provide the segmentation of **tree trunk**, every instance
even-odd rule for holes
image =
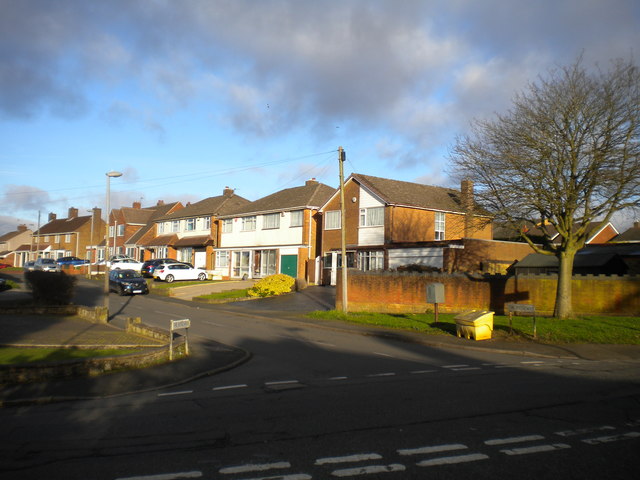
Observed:
[[[573,313],[572,306],[572,275],[574,259],[576,253],[576,249],[567,249],[559,254],[559,268],[554,317],[561,319],[566,319],[571,317]]]

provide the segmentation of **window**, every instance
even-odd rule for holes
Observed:
[[[245,274],[248,279],[250,271],[250,251],[235,251],[233,257],[233,269],[232,276],[237,278],[241,278],[245,276]]]
[[[164,246],[160,246],[162,247],[157,247],[154,258],[168,258],[168,247]]]
[[[211,226],[211,217],[203,217],[202,219],[203,227],[201,227],[205,230],[210,230]]]
[[[59,243],[60,241],[60,235],[58,234],[56,235],[55,236],[54,242],[56,243]]]
[[[110,224],[109,229],[109,237],[114,237],[115,235],[115,226],[111,226]]]
[[[176,220],[172,221],[172,232],[179,232],[180,230],[180,220]]]
[[[243,217],[242,220],[242,231],[246,232],[247,231],[255,231],[256,227],[256,216],[251,216],[249,217]]]
[[[180,248],[178,251],[178,257],[179,261],[185,262],[189,262],[189,264],[192,260],[193,248],[191,247],[183,247],[185,248]]]
[[[435,212],[435,240],[445,240],[445,212]]]
[[[131,258],[137,258],[135,257],[136,253],[136,248],[134,247],[126,247],[126,255]]]
[[[157,224],[158,228],[158,234],[163,234],[164,232],[164,224],[165,223],[161,222]]]
[[[44,238],[44,242],[49,242],[50,238],[49,235],[45,235]]]
[[[65,237],[65,242],[67,242],[67,243],[71,241],[71,234],[66,234]]]
[[[327,211],[325,215],[325,230],[337,229],[341,229],[341,211]]]
[[[216,251],[215,264],[216,268],[227,267],[229,266],[229,262],[230,252],[228,251]]]
[[[291,214],[290,227],[299,227],[303,225],[303,210],[299,210],[297,211],[292,211]]]
[[[185,227],[186,231],[194,231],[195,229],[195,218],[188,218],[185,223]]]
[[[224,219],[222,222],[222,233],[232,233],[233,229],[233,219]]]
[[[125,232],[125,225],[123,224],[117,226],[117,236],[124,236]]]
[[[280,215],[279,213],[276,213],[272,214],[267,214],[263,216],[263,229],[276,229],[280,227]]]
[[[359,251],[358,254],[358,265],[359,269],[363,271],[378,270],[384,270],[384,251]]]
[[[384,207],[373,207],[371,208],[366,208],[360,209],[360,227],[369,226],[380,226],[384,225]]]

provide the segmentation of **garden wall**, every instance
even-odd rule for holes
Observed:
[[[439,312],[459,312],[474,309],[490,310],[500,314],[504,314],[504,304],[513,302],[533,304],[539,313],[551,315],[554,309],[557,280],[556,275],[537,275],[517,276],[426,273],[370,272],[348,270],[348,311],[355,312],[418,313],[433,311],[434,305],[426,303],[426,285],[432,283],[443,283],[445,290],[445,302],[439,305]],[[576,314],[640,315],[640,276],[611,276],[579,275],[573,277],[572,285],[573,307]],[[336,287],[336,309],[342,309],[341,275],[337,275],[338,283]]]

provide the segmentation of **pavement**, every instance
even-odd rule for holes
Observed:
[[[217,305],[197,304],[201,308],[220,309],[237,315],[263,319],[272,322],[293,322],[319,328],[336,330],[443,348],[477,350],[538,357],[586,359],[635,362],[640,360],[640,346],[628,345],[551,345],[530,341],[516,341],[507,336],[497,336],[489,340],[476,341],[450,336],[430,335],[349,324],[337,321],[319,321],[303,317],[304,312],[333,309],[335,304],[335,289],[331,287],[313,286],[298,292],[278,297]],[[190,339],[191,355],[180,360],[139,370],[132,370],[88,378],[55,379],[42,382],[16,385],[0,385],[0,406],[11,406],[69,400],[102,398],[175,387],[193,380],[231,369],[249,360],[251,353],[237,347],[203,339]],[[44,345],[89,346],[97,347],[107,345],[151,347],[158,343],[143,337],[127,333],[113,324],[95,324],[72,317],[47,317],[22,314],[18,323],[14,316],[3,314],[0,303],[0,345],[40,346]],[[1,292],[0,301],[15,300],[24,292]],[[192,303],[182,298],[158,297],[166,301]]]

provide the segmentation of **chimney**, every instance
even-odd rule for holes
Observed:
[[[234,193],[234,189],[232,189],[228,186],[225,186],[224,190],[223,191],[223,195],[228,197],[233,195]]]
[[[92,213],[94,225],[97,225],[98,223],[101,219],[101,208],[95,207],[92,209]]]
[[[73,207],[70,207],[68,210],[68,217],[66,218],[70,219],[77,218],[78,216],[78,209]]]
[[[640,228],[640,221],[634,221],[634,225],[633,223],[634,228]]]
[[[466,179],[461,181],[461,201],[465,212],[468,212],[472,210],[474,202],[473,199],[473,193],[474,185],[471,180]]]
[[[137,209],[141,209],[141,202],[138,202],[134,201],[132,205],[132,208]]]
[[[51,212],[50,212],[48,216],[48,222],[49,222],[53,221],[57,219],[57,215],[55,213]]]
[[[157,202],[157,206],[164,206],[165,204],[164,200],[158,200]]]
[[[308,180],[305,182],[305,186],[307,186],[318,185],[319,183],[316,179],[315,177]]]
[[[17,227],[17,231],[22,233],[23,232],[27,231],[27,226],[23,224]]]

